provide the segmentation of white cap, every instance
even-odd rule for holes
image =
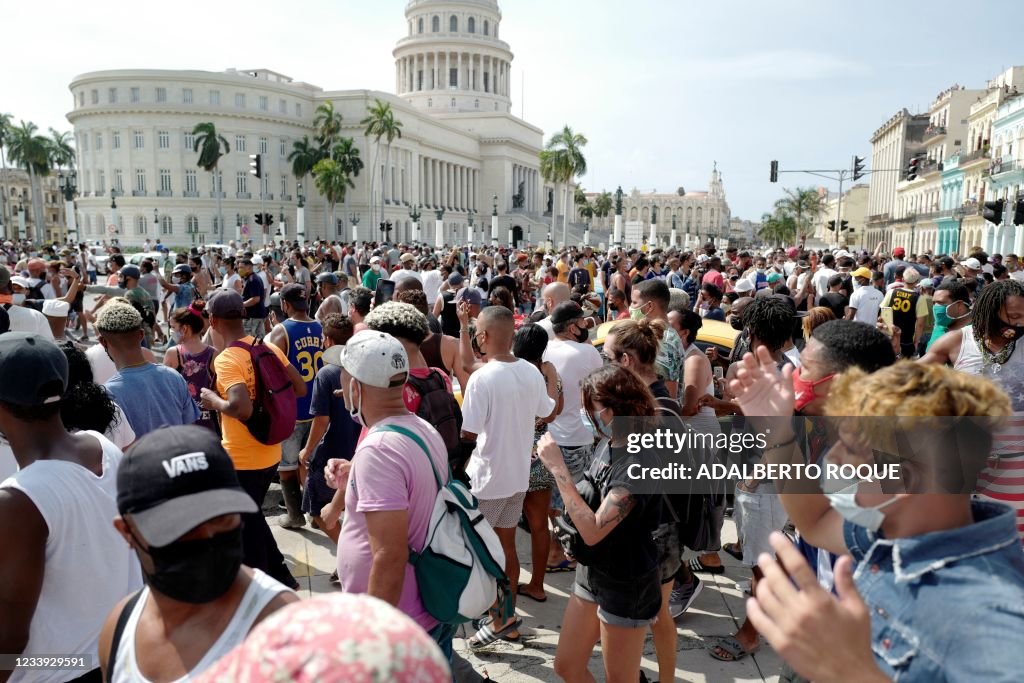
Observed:
[[[851,256],[850,252],[844,249],[839,249],[833,253],[834,258],[838,259]]]
[[[374,256],[370,259],[370,263],[373,264],[380,263],[382,259],[378,256]]]
[[[404,346],[395,337],[382,332],[371,330],[362,330],[351,337],[345,346],[333,346],[323,352],[323,362],[341,367],[358,381],[371,386],[381,388],[390,388],[403,385],[408,375],[409,363]],[[397,375],[404,375],[400,381],[393,383],[391,379]]]
[[[971,257],[959,263],[966,268],[972,270],[979,271],[983,268],[980,262],[977,258]]]
[[[912,267],[908,267],[904,273],[903,279],[905,283],[911,285],[916,284],[921,281],[922,277],[920,273],[917,269]]]
[[[738,293],[745,293],[753,291],[755,289],[754,284],[750,279],[746,278],[740,278],[734,287],[734,291]]]
[[[252,264],[255,265],[263,265],[264,262],[262,257],[258,255],[254,255],[251,260]]]
[[[70,307],[68,303],[64,301],[55,299],[48,299],[43,302],[42,309],[42,313],[49,317],[62,318],[66,318],[69,313]]]

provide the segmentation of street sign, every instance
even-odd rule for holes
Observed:
[[[250,233],[250,229],[248,225],[249,224],[243,224],[241,227],[241,234],[244,236],[248,237]]]
[[[108,234],[112,235],[116,234],[117,230],[117,229],[116,225],[112,224],[108,225],[107,230]]]

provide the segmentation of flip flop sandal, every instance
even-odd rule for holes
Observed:
[[[555,573],[575,571],[575,563],[569,560],[563,560],[556,566],[547,565],[545,569],[546,573]]]
[[[466,641],[467,646],[472,650],[477,650],[491,645],[500,640],[507,640],[511,642],[517,642],[520,637],[510,638],[505,634],[518,630],[522,625],[522,619],[517,618],[498,631],[493,630],[490,623],[484,624],[471,638]]]
[[[760,645],[749,651],[745,650],[734,636],[721,639],[716,643],[716,647],[723,651],[727,656],[716,653],[715,646],[709,649],[709,655],[720,661],[730,662],[739,661],[750,655],[755,654],[759,649]]]
[[[689,567],[694,573],[707,573],[717,575],[725,573],[725,566],[708,566],[703,564],[700,559],[695,557],[690,560]]]
[[[547,601],[547,596],[545,595],[540,598],[534,596],[522,590],[527,584],[518,584],[517,589],[517,595],[523,596],[529,598],[535,602],[542,603]]]
[[[741,547],[736,543],[730,543],[723,544],[722,550],[739,561],[743,561],[743,552]]]

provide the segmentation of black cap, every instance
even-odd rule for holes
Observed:
[[[570,301],[566,301],[556,305],[550,316],[550,322],[554,325],[562,324],[585,317],[583,310],[577,302]]]
[[[280,291],[280,297],[282,302],[286,302],[295,308],[305,309],[308,305],[304,286],[296,283],[291,283],[284,286]]]
[[[150,432],[135,443],[126,453],[118,469],[117,482],[117,504],[120,515],[130,515],[142,539],[151,547],[164,547],[203,523],[218,516],[235,513],[254,513],[258,511],[257,505],[240,485],[233,463],[214,432],[204,427],[188,425],[163,428]]]
[[[13,331],[0,335],[0,401],[21,406],[38,406],[59,401],[65,392],[69,373],[68,361],[63,351],[53,342],[33,333]]]
[[[211,318],[226,319],[239,319],[243,317],[244,311],[244,303],[242,297],[234,290],[219,290],[209,299],[206,308]]]

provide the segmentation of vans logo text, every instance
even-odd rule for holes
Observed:
[[[204,453],[199,452],[180,455],[163,462],[162,464],[168,476],[173,479],[179,475],[208,469],[208,463]]]

